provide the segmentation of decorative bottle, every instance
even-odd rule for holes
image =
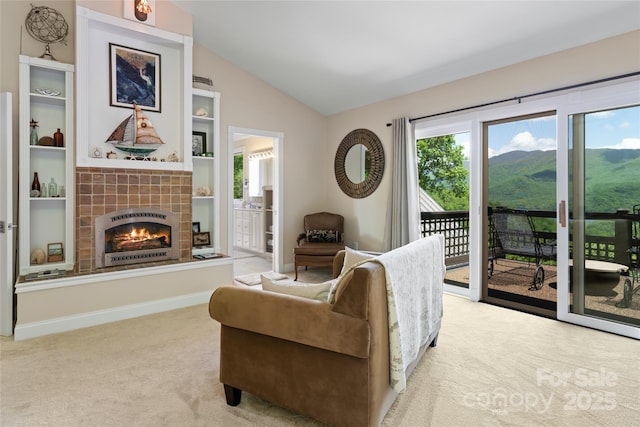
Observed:
[[[30,131],[30,145],[38,145],[38,134],[37,132],[38,122],[32,119],[30,123],[31,130]]]
[[[40,183],[38,178],[38,174],[36,171],[34,174],[34,178],[32,184],[31,189],[34,190],[40,191],[41,188]]]
[[[41,187],[40,196],[38,197],[48,197],[47,190],[47,185],[42,185]]]
[[[53,177],[52,177],[49,184],[48,185],[48,189],[49,197],[57,197],[58,195],[58,187]]]
[[[60,128],[58,128],[56,132],[55,132],[53,136],[54,142],[56,147],[63,147],[64,145],[64,136],[62,132],[61,133]]]

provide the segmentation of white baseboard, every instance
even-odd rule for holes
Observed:
[[[211,297],[212,291],[197,293],[170,298],[146,302],[91,312],[30,323],[16,325],[14,332],[14,340],[18,341],[56,333],[64,332],[137,317],[207,303]]]
[[[292,272],[294,272],[294,264],[292,263],[288,264],[283,264],[283,273]]]

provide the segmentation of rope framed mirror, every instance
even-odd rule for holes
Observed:
[[[339,186],[344,193],[353,198],[364,198],[373,193],[381,182],[384,171],[385,162],[383,146],[376,134],[367,129],[357,129],[348,133],[341,142],[337,150],[334,163],[334,168],[336,180]]]

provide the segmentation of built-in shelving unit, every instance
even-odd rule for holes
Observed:
[[[264,251],[268,253],[273,253],[274,226],[273,223],[273,189],[271,185],[263,187],[263,198],[264,220]]]
[[[20,135],[19,228],[19,270],[21,275],[55,269],[72,270],[74,265],[74,185],[73,80],[74,66],[50,60],[20,56],[19,66],[20,82],[20,116],[19,131]],[[35,174],[37,174],[41,189],[47,185],[46,196],[39,192],[31,192]],[[56,146],[45,145],[53,142],[54,134],[59,130],[63,135],[63,141]],[[32,120],[37,122],[37,141],[31,141]]]
[[[201,89],[194,88],[192,94],[192,159],[193,167],[192,184],[193,188],[192,197],[192,221],[199,224],[200,232],[210,232],[211,245],[203,247],[194,247],[192,251],[193,255],[200,255],[220,252],[219,191],[219,158],[218,154],[220,149],[219,136],[220,132],[219,125],[220,93]]]

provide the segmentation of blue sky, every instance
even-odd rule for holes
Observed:
[[[640,149],[640,106],[587,114],[586,119],[587,148]],[[532,151],[537,150],[551,150],[556,149],[556,121],[555,116],[539,118],[490,126],[490,137],[489,157],[516,150]],[[469,152],[469,133],[455,135],[456,143],[463,146],[467,159]]]

